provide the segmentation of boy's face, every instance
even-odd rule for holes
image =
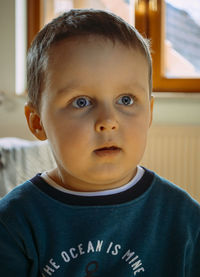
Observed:
[[[118,42],[114,44],[108,40],[96,37],[63,40],[51,49],[48,62],[48,71],[46,75],[46,85],[42,96],[40,120],[51,147],[57,163],[57,168],[49,173],[54,180],[70,189],[81,191],[91,191],[115,188],[127,183],[136,173],[136,167],[141,161],[145,148],[148,130],[151,123],[153,104],[153,99],[149,99],[148,63],[139,51],[124,46]]]

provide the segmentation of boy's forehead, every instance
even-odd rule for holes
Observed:
[[[50,61],[55,59],[54,58],[56,53],[58,57],[60,52],[65,52],[65,54],[69,54],[72,52],[83,50],[82,53],[87,50],[88,46],[90,46],[90,50],[91,52],[91,47],[92,45],[94,51],[103,50],[107,48],[113,48],[117,46],[122,52],[126,51],[128,52],[129,51],[131,56],[133,52],[141,53],[144,56],[142,49],[141,49],[135,44],[131,45],[127,43],[123,43],[117,38],[112,39],[104,36],[102,35],[95,35],[91,34],[87,35],[82,35],[65,38],[55,42],[50,48],[47,53]]]
[[[64,39],[58,42],[49,50],[48,56],[48,62],[47,75],[49,75],[49,79],[56,78],[58,82],[63,80],[62,75],[65,74],[66,85],[71,84],[79,86],[83,83],[88,84],[94,76],[90,76],[98,73],[99,77],[95,76],[95,80],[99,80],[100,82],[109,76],[111,77],[118,74],[118,80],[114,79],[116,83],[124,78],[124,84],[129,84],[126,80],[130,77],[133,82],[131,83],[138,83],[143,85],[145,78],[148,74],[148,63],[142,52],[136,48],[125,45],[118,41],[114,42],[106,38],[97,36],[86,36],[88,37],[83,37]]]

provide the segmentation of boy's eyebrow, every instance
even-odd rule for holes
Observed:
[[[136,92],[138,91],[139,92],[145,93],[146,91],[145,87],[140,84],[136,82],[132,84],[126,84],[118,87],[117,89],[120,93],[120,91],[124,92],[128,92],[130,90]],[[62,88],[57,91],[58,95],[62,95],[62,94],[70,92],[70,91],[73,92],[73,91],[84,87],[85,86],[82,86],[80,82],[74,81],[72,81],[68,83]]]
[[[76,81],[72,81],[68,83],[67,82],[66,86],[65,86],[57,91],[57,92],[59,95],[70,91],[81,87],[81,84]]]
[[[125,90],[132,90],[136,92],[138,91],[141,92],[146,92],[146,91],[145,87],[137,82],[136,82],[132,84],[127,84],[121,87],[120,89]]]

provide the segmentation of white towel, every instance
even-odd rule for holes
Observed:
[[[45,171],[55,167],[55,161],[49,146],[48,141],[29,141],[17,138],[0,138],[0,197],[2,197],[11,190],[17,185],[29,179],[39,172]]]

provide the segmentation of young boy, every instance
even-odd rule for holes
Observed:
[[[147,43],[134,28],[115,15],[103,11],[89,10],[71,10],[46,25],[36,37],[29,51],[28,58],[28,102],[25,108],[25,113],[30,130],[40,140],[48,140],[58,167],[40,174],[16,188],[0,201],[0,276],[28,276],[32,277],[41,276],[110,277],[114,276],[125,277],[131,276],[166,277],[200,277],[200,205],[185,192],[173,184],[139,165],[145,149],[148,131],[152,121],[153,101],[151,94],[151,58]]]

